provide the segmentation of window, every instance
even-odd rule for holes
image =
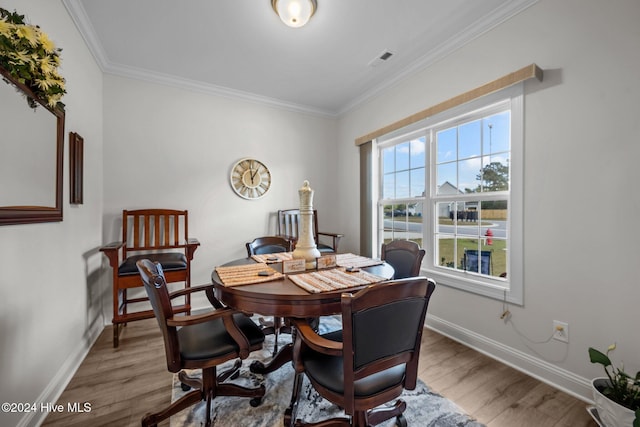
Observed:
[[[378,157],[378,233],[375,245],[395,239],[413,240],[425,248],[427,254],[423,262],[423,273],[444,285],[522,304],[522,86],[518,85],[451,110],[376,141]]]

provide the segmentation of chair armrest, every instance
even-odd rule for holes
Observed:
[[[340,238],[344,236],[344,234],[336,233],[322,232],[318,232],[318,235],[322,235],[336,238]]]
[[[211,285],[203,285],[193,286],[188,288],[184,288],[178,289],[169,293],[169,298],[172,299],[177,297],[182,296],[196,292],[206,291],[210,288],[213,289],[213,284],[209,284]]]
[[[171,317],[167,319],[167,325],[172,327],[193,325],[203,323],[223,317],[228,316],[232,316],[235,312],[235,310],[228,308],[218,309],[205,313],[194,315],[180,315]]]
[[[338,247],[340,239],[345,235],[338,233],[318,232],[318,240],[321,235],[326,236],[332,238],[333,243],[332,246],[334,251],[338,253]]]
[[[207,285],[202,285],[194,286],[187,288],[182,288],[174,291],[169,294],[169,298],[173,299],[177,297],[184,296],[196,292],[200,292],[205,291],[207,298],[214,308],[223,308],[224,306],[215,296],[213,291],[214,287],[212,283]]]
[[[327,339],[317,334],[306,320],[298,319],[292,319],[291,321],[293,326],[295,326],[298,337],[310,348],[315,351],[325,354],[336,356],[341,356],[343,349],[343,343]]]
[[[187,256],[189,260],[192,260],[194,255],[195,250],[200,246],[200,241],[196,238],[189,238],[187,241],[186,246],[187,252]]]
[[[105,255],[109,260],[111,268],[117,269],[119,265],[119,254],[120,250],[124,247],[124,242],[116,241],[118,242],[112,242],[108,244],[101,247],[100,249]]]

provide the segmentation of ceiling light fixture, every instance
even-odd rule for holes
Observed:
[[[276,13],[286,25],[294,28],[298,28],[304,26],[315,12],[317,8],[317,0],[271,0],[272,7]]]

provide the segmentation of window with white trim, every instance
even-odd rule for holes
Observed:
[[[522,85],[517,85],[492,95],[481,98],[376,140],[378,161],[377,174],[377,237],[373,246],[395,239],[406,239],[415,241],[426,250],[422,272],[441,284],[522,305],[522,190],[523,136]]]

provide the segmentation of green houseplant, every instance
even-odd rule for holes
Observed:
[[[597,378],[593,380],[594,394],[594,399],[600,417],[607,427],[640,427],[640,371],[633,377],[626,373],[623,366],[619,368],[614,366],[609,357],[609,353],[616,349],[616,344],[611,344],[605,354],[591,347],[588,350],[591,363],[602,364],[607,378]],[[615,403],[615,405],[610,405],[603,397]]]

